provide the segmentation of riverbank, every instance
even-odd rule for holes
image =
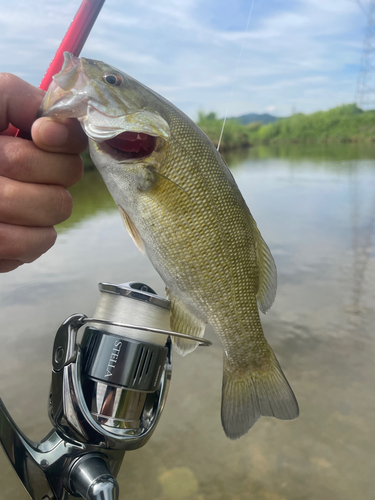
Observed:
[[[316,112],[309,115],[299,113],[287,118],[281,118],[275,122],[265,125],[259,122],[243,125],[232,119],[227,121],[224,132],[221,150],[238,148],[248,145],[302,143],[306,144],[358,142],[375,142],[375,110],[363,111],[354,104],[347,104],[325,111]],[[214,112],[206,115],[201,113],[197,123],[217,146],[223,120],[217,118]]]
[[[281,119],[269,125],[260,126],[256,129],[251,130],[249,135],[253,144],[270,144],[294,142],[295,143],[326,143],[363,142],[375,142],[375,111],[363,111],[354,104],[343,105],[326,111],[320,111],[309,115],[301,114],[296,114],[288,118]]]

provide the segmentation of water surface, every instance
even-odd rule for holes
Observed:
[[[220,422],[222,355],[218,339],[209,328],[206,336],[214,342],[214,347],[201,349],[184,359],[175,356],[171,388],[164,413],[152,439],[143,449],[126,453],[119,477],[121,499],[192,500],[347,500],[375,497],[374,359],[375,355],[375,226],[375,150],[372,146],[342,145],[338,146],[259,148],[228,156],[227,160],[258,225],[274,256],[278,269],[278,291],[276,301],[269,313],[261,318],[267,338],[275,351],[300,404],[301,416],[296,422],[285,422],[263,417],[246,436],[233,442],[225,438]],[[46,408],[50,379],[52,345],[55,332],[62,321],[75,311],[91,315],[98,299],[97,282],[144,281],[163,295],[163,283],[147,259],[140,254],[125,231],[115,206],[97,174],[90,171],[72,191],[75,207],[72,219],[60,226],[58,240],[53,249],[36,262],[0,277],[0,394],[21,429],[35,441],[44,437],[50,429]],[[0,499],[24,500],[28,498],[0,449]]]

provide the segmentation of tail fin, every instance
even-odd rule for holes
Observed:
[[[261,416],[272,416],[284,420],[293,420],[299,416],[298,404],[292,390],[287,381],[275,356],[273,354],[270,369],[264,372],[256,371],[247,373],[241,377],[237,377],[228,370],[224,360],[224,366],[222,400],[222,409],[221,413],[222,423],[226,436],[231,439],[238,439],[247,432]]]

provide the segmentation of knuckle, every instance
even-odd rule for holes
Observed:
[[[17,141],[17,145],[12,141],[6,140],[2,146],[1,151],[1,157],[0,168],[1,174],[8,178],[15,179],[21,178],[27,175],[30,167],[30,161],[32,160],[33,154],[28,144],[25,146],[24,142]]]
[[[18,198],[18,188],[17,190],[18,184],[6,178],[2,178],[0,185],[0,217],[2,213],[3,214],[8,213],[13,211],[14,203],[16,203]]]
[[[7,72],[1,72],[0,75],[0,86],[3,90],[7,88],[12,88],[18,82],[19,78],[12,74]]]
[[[0,223],[5,223],[16,224],[21,226],[46,227],[60,223],[67,219],[71,214],[73,206],[72,196],[62,185],[53,185],[31,184],[16,181],[3,177],[0,183]]]

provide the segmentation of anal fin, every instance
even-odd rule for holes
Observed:
[[[171,330],[180,333],[182,333],[194,336],[198,338],[202,338],[205,330],[205,323],[190,312],[184,304],[167,288],[166,289],[167,298],[170,300],[170,324]],[[173,336],[172,340],[174,347],[178,354],[185,356],[195,350],[198,345],[198,342]]]

